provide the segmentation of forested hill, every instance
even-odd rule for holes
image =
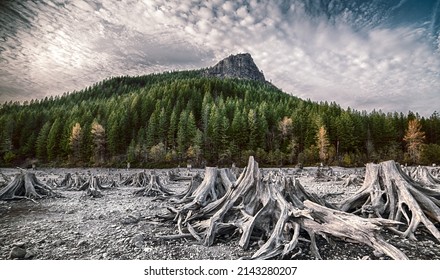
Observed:
[[[317,103],[300,99],[282,92],[266,82],[240,79],[208,77],[201,70],[157,74],[135,77],[119,77],[106,80],[81,91],[21,104],[9,102],[0,108],[0,166],[22,166],[31,164],[61,166],[126,166],[127,162],[140,167],[158,167],[170,165],[230,165],[233,161],[238,165],[244,164],[249,155],[254,155],[261,164],[276,166],[301,163],[307,165],[321,162],[348,166],[361,165],[366,162],[390,159],[411,163],[432,163],[440,160],[440,116],[435,112],[428,118],[421,118],[415,114],[373,112],[369,113],[343,109],[335,103]]]

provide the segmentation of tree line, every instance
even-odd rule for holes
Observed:
[[[221,79],[202,77],[198,71],[182,71],[134,77],[117,77],[106,80],[80,91],[23,103],[9,102],[1,105],[0,113],[0,166],[9,166],[32,164],[62,166],[124,166],[155,167],[173,166],[190,163],[194,166],[244,164],[251,154],[264,165],[275,166],[302,164],[309,165],[320,163],[348,166],[359,166],[367,162],[393,159],[403,163],[416,164],[430,164],[440,161],[440,117],[436,111],[429,117],[422,117],[415,113],[386,113],[379,111],[368,112],[342,108],[335,103],[323,102],[319,103],[301,99],[285,93],[267,83],[233,79]]]

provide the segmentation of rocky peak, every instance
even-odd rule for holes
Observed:
[[[205,75],[210,77],[229,78],[233,78],[253,80],[264,82],[266,81],[263,74],[258,68],[254,62],[251,55],[248,53],[244,53],[242,54],[232,55],[222,60],[212,67],[209,68],[204,71]]]

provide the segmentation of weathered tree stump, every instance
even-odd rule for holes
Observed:
[[[226,192],[221,196],[209,195],[216,186],[214,178],[218,178],[218,172],[216,168],[207,168],[204,183],[200,184],[200,188],[194,191],[193,199],[189,203],[168,208],[175,215],[173,221],[177,223],[179,234],[171,236],[174,238],[191,236],[206,246],[210,246],[220,240],[229,240],[235,236],[239,235],[239,246],[245,249],[250,248],[251,240],[262,245],[250,258],[255,259],[265,259],[288,256],[293,257],[299,252],[293,252],[299,241],[307,237],[299,237],[303,232],[307,232],[312,252],[316,258],[321,258],[316,243],[316,235],[321,235],[327,239],[331,237],[341,238],[348,241],[365,244],[395,259],[406,259],[405,255],[393,246],[385,242],[380,235],[380,229],[395,226],[401,223],[380,218],[372,219],[367,219],[339,211],[326,206],[326,202],[315,195],[307,193],[297,180],[283,174],[269,173],[262,177],[257,162],[250,156],[248,165],[238,179],[225,184],[230,186],[225,188]]]
[[[37,199],[48,197],[59,197],[60,195],[53,190],[48,186],[37,179],[34,173],[24,171],[16,176],[13,180],[0,190],[0,200],[28,199],[32,200]]]
[[[150,177],[144,170],[143,172],[139,172],[135,174],[130,176],[124,180],[119,183],[119,185],[124,186],[130,186],[139,188],[143,188],[147,186],[150,181]]]
[[[170,190],[163,186],[158,175],[154,174],[152,174],[150,178],[149,183],[145,186],[140,188],[133,193],[136,195],[144,196],[157,197],[167,197],[173,195],[174,193]]]
[[[167,174],[170,181],[178,182],[181,181],[190,181],[193,177],[194,176],[188,175],[184,175],[180,174],[180,172],[173,170],[169,170]]]
[[[77,189],[80,191],[85,191],[84,195],[86,196],[90,196],[96,198],[102,197],[103,195],[101,191],[106,190],[117,187],[117,185],[113,180],[111,184],[105,185],[101,184],[99,177],[94,175],[91,175],[87,181],[80,187]]]
[[[68,190],[79,190],[86,182],[86,180],[81,177],[78,173],[76,173],[73,175],[70,172],[66,173],[62,181],[56,185],[59,187],[64,188]]]
[[[417,166],[419,167],[415,168],[413,172],[411,172],[411,177],[416,181],[429,188],[440,190],[440,179],[437,178],[432,175],[429,171],[427,167],[423,166]]]
[[[363,181],[363,178],[356,174],[350,174],[345,178],[343,183],[343,187],[347,187],[351,185],[358,186],[358,185],[362,185]]]
[[[434,237],[440,241],[440,232],[433,223],[440,222],[440,191],[435,189],[429,188],[423,184],[412,179],[393,161],[387,161],[379,164],[368,164],[367,166],[364,184],[360,190],[342,203],[340,209],[346,212],[361,213],[365,216],[372,217],[386,218],[392,220],[406,223],[406,228],[403,232],[396,229],[392,230],[411,240],[416,240],[415,231],[422,223]]]

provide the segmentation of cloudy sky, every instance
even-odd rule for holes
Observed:
[[[415,111],[427,116],[440,109],[440,0],[295,0],[241,0],[237,1],[219,0],[182,0],[178,1],[160,0],[0,0],[0,101],[33,99],[80,89],[111,76],[145,74],[170,70],[206,67],[231,54],[249,52],[268,80],[288,93],[315,101],[328,100],[360,110],[381,109],[385,111]]]

